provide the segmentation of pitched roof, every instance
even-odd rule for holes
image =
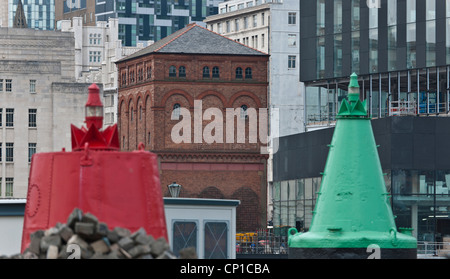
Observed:
[[[268,54],[249,47],[205,28],[194,23],[188,25],[184,28],[160,40],[149,46],[126,57],[117,62],[120,62],[128,60],[153,53],[202,54],[237,55],[264,56]]]

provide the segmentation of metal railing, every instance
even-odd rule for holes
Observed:
[[[417,251],[418,257],[424,258],[427,257],[449,257],[450,255],[450,242],[436,242],[418,241],[417,247]]]
[[[274,234],[272,230],[266,229],[260,229],[255,232],[251,233],[236,233],[236,253],[239,254],[288,254],[287,236],[282,236]]]

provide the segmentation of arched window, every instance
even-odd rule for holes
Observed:
[[[203,67],[203,78],[210,78],[210,70],[208,66],[204,66],[206,67]]]
[[[248,111],[248,107],[247,105],[243,105],[241,106],[240,115],[241,119],[246,119],[248,118],[248,114],[247,109]]]
[[[176,77],[176,67],[174,66],[170,66],[169,71],[169,77]]]
[[[236,68],[236,79],[242,79],[243,77],[243,71],[241,67],[237,67],[239,68]]]
[[[252,69],[250,68],[246,68],[245,73],[245,78],[248,79],[252,79]]]
[[[185,78],[186,76],[186,68],[184,66],[180,66],[182,67],[179,67],[179,77],[181,78]]]
[[[180,115],[180,111],[181,105],[179,103],[175,103],[177,104],[174,104],[172,113],[171,120],[179,120]]]
[[[212,77],[215,78],[219,78],[220,76],[220,74],[219,67],[215,66],[216,67],[213,67],[212,73]]]

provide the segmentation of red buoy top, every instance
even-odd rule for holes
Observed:
[[[88,89],[89,90],[88,99],[86,105],[86,107],[90,106],[91,107],[95,106],[96,107],[103,107],[103,105],[100,99],[99,88],[94,82]]]

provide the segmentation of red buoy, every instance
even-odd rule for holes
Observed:
[[[37,230],[44,230],[55,226],[58,222],[66,223],[68,217],[75,207],[85,212],[90,212],[112,229],[116,227],[126,228],[133,232],[139,229],[143,228],[155,238],[163,237],[168,240],[163,201],[160,184],[156,155],[144,150],[143,144],[139,145],[139,150],[132,152],[121,152],[116,124],[101,131],[103,120],[103,107],[99,98],[99,89],[94,83],[89,89],[89,97],[86,106],[86,120],[87,128],[78,129],[72,125],[72,152],[37,153],[32,157],[22,239],[22,253],[27,248],[30,242],[30,235]]]

